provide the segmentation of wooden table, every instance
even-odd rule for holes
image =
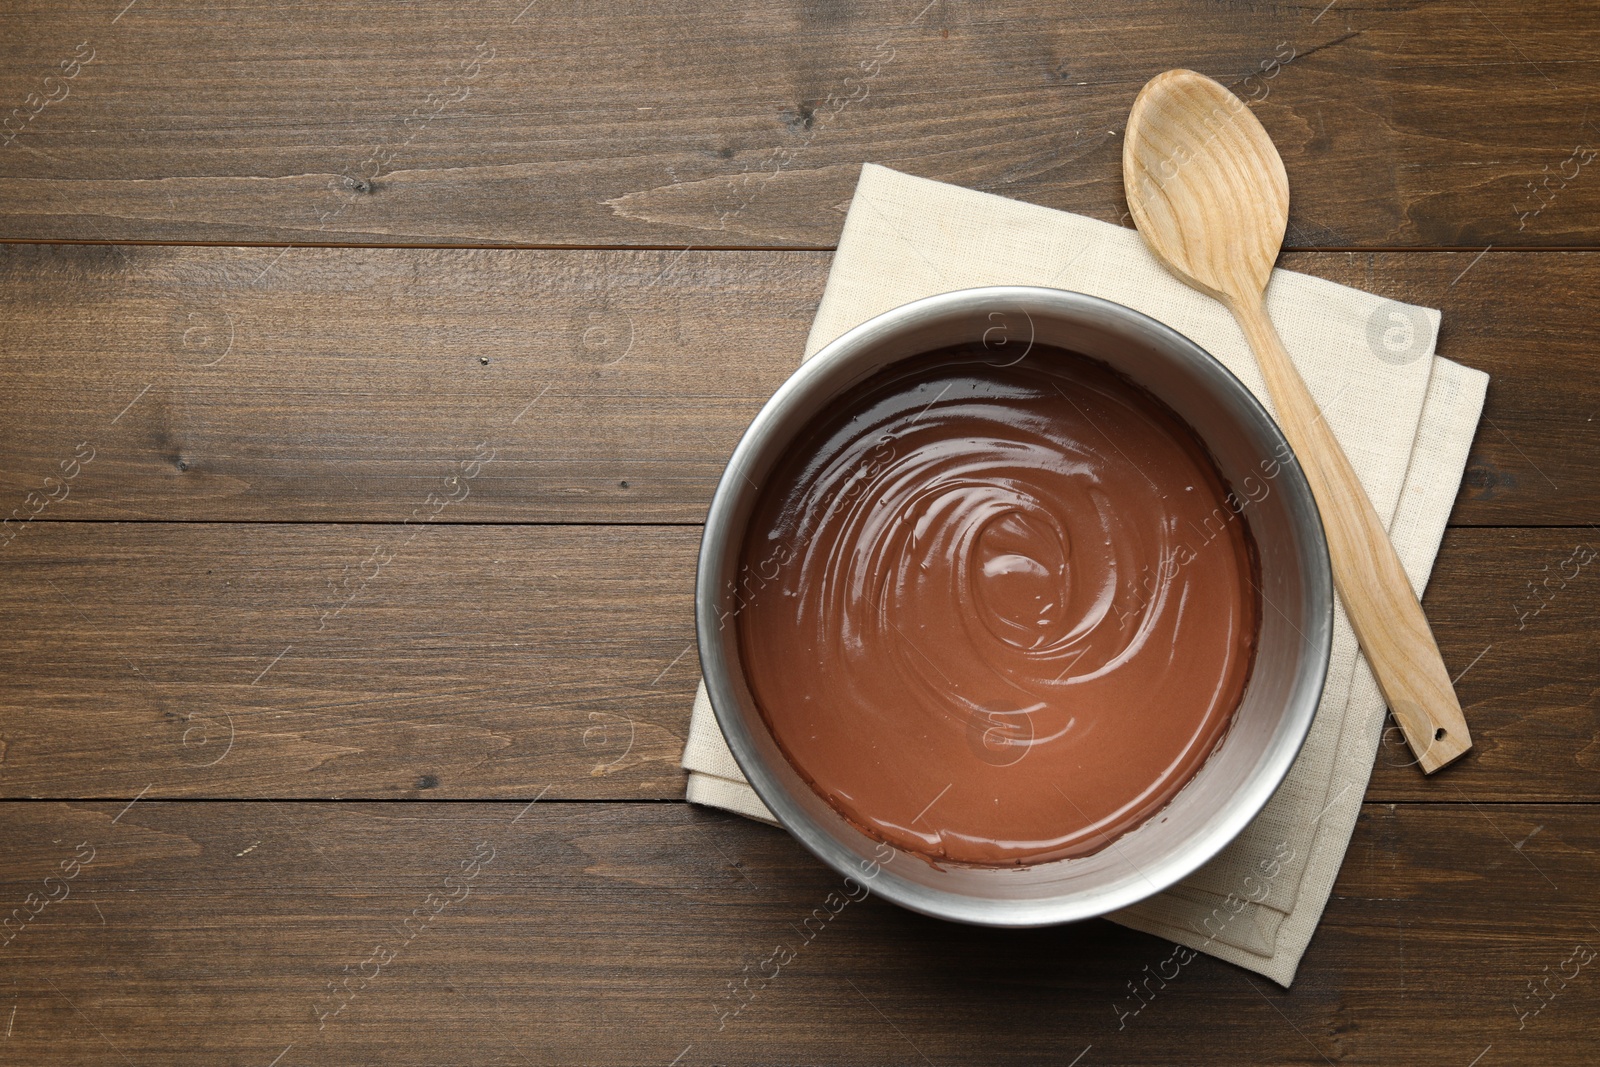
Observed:
[[[1570,974],[1600,943],[1600,561],[1600,378],[1593,372],[1600,292],[1600,19],[1591,4],[1536,2],[1044,3],[594,5],[568,2],[200,4],[85,0],[0,12],[0,273],[0,513],[18,516],[0,537],[0,904],[0,1062],[127,1064],[1212,1063],[1591,1064],[1600,1058],[1600,960]],[[682,803],[681,753],[696,676],[690,596],[699,521],[738,433],[796,363],[861,161],[1123,222],[1119,130],[1138,86],[1173,65],[1200,69],[1246,92],[1285,156],[1295,197],[1284,266],[1443,310],[1441,353],[1492,374],[1487,409],[1425,602],[1478,742],[1463,763],[1425,780],[1390,731],[1332,900],[1292,990],[1202,956],[1120,1027],[1117,1007],[1171,946],[1105,922],[1008,934],[929,921],[873,899],[851,906],[810,942],[796,931],[835,880],[781,831]],[[727,991],[785,943],[798,957],[720,1029]]]

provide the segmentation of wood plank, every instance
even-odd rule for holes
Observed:
[[[149,785],[151,796],[533,796],[548,787],[556,797],[682,797],[681,750],[696,677],[691,601],[698,529],[671,527],[366,526],[55,523],[14,541],[0,563],[0,662],[6,665],[0,688],[0,786],[8,795],[133,796]]]
[[[1600,87],[1600,25],[1581,4],[1479,0],[1223,5],[1187,0],[1154,10],[1136,0],[1097,0],[1069,8],[1039,0],[969,6],[912,2],[856,10],[770,0],[750,4],[597,6],[572,2],[400,5],[378,20],[353,0],[308,6],[192,6],[117,1],[12,7],[0,35],[0,98],[8,124],[0,146],[0,237],[20,239],[418,244],[831,246],[860,163],[868,160],[1109,220],[1123,218],[1118,137],[1136,90],[1158,71],[1183,64],[1225,81],[1253,100],[1285,156],[1295,197],[1289,241],[1302,247],[1575,245],[1600,242],[1600,185],[1593,173],[1596,133],[1586,107]]]
[[[0,448],[18,502],[85,439],[97,450],[94,461],[49,518],[403,521],[457,464],[486,442],[495,454],[468,501],[443,521],[699,521],[738,437],[760,406],[793,370],[826,276],[821,254],[577,252],[0,247],[8,327],[0,343],[8,372]]]
[[[598,526],[135,524],[57,522],[27,528],[0,558],[0,791],[10,797],[179,797],[517,797],[678,799],[684,790],[679,764],[697,673],[691,598],[699,531],[694,527]],[[1600,800],[1600,710],[1593,668],[1600,652],[1600,540],[1587,530],[1451,530],[1424,603],[1457,686],[1477,743],[1474,751],[1434,782],[1423,779],[1394,730],[1379,757],[1373,799]]]
[[[96,458],[40,518],[401,522],[457,463],[486,441],[496,452],[468,503],[441,516],[442,522],[700,522],[727,457],[750,418],[796,365],[827,274],[828,255],[808,252],[611,252],[258,249],[0,245],[0,357],[8,388],[0,393],[0,483],[8,492],[3,517],[88,442]],[[1600,521],[1600,469],[1587,460],[1600,449],[1600,383],[1587,342],[1600,312],[1600,254],[1500,252],[1486,253],[1314,253],[1289,255],[1283,265],[1444,311],[1440,352],[1492,374],[1489,399],[1453,519],[1460,524],[1579,524]]]
[[[1537,1015],[1518,1019],[1516,997],[1573,958],[1574,946],[1600,947],[1600,907],[1592,891],[1600,842],[1600,811],[1591,805],[1365,805],[1329,907],[1290,992],[1203,955],[1151,990],[1136,1016],[1128,986],[1169,967],[1172,945],[1100,921],[1036,931],[1000,932],[929,920],[874,899],[828,905],[841,883],[779,830],[679,804],[174,804],[144,801],[123,812],[123,804],[8,804],[0,809],[0,897],[9,907],[56,895],[5,947],[7,1054],[17,1062],[215,1063],[223,1040],[231,1062],[262,1064],[643,1064],[741,1062],[1096,1064],[1128,1062],[1343,1064],[1593,1063],[1600,1012],[1591,962]],[[724,1017],[728,984],[749,976],[757,993],[736,1016]],[[807,938],[801,921],[833,906],[839,913]],[[760,964],[785,947],[792,955],[769,982]]]

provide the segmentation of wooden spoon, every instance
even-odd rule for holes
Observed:
[[[1172,70],[1151,79],[1137,96],[1128,122],[1123,157],[1126,196],[1134,222],[1153,253],[1187,283],[1224,303],[1235,317],[1254,352],[1276,408],[1280,427],[1297,455],[1319,507],[1331,555],[1333,577],[1351,623],[1386,700],[1425,773],[1433,773],[1471,748],[1470,734],[1425,615],[1382,524],[1348,460],[1286,352],[1264,306],[1264,293],[1287,226],[1288,184],[1282,160],[1260,122],[1238,97],[1210,78],[1188,70]]]

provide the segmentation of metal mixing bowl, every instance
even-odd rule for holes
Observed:
[[[1250,822],[1282,781],[1307,735],[1326,677],[1331,639],[1333,595],[1327,550],[1317,509],[1301,470],[1268,412],[1226,368],[1185,336],[1127,307],[1083,294],[1033,287],[990,287],[937,295],[889,311],[844,334],[803,364],[758,413],[734,452],[711,503],[701,547],[695,595],[699,653],[710,700],[734,758],[763,802],[795,837],[828,865],[900,905],[932,916],[992,926],[1035,926],[1084,919],[1126,907],[1173,884],[1212,858]],[[1003,361],[1028,357],[1032,345],[1051,344],[1101,360],[1146,388],[1182,416],[1204,441],[1229,485],[1250,502],[1243,508],[1260,555],[1262,615],[1255,665],[1232,725],[1215,752],[1163,812],[1093,855],[1018,868],[939,867],[889,849],[849,824],[799,776],[774,744],[745,681],[732,618],[737,606],[736,580],[744,534],[761,485],[806,429],[855,384],[895,361],[962,342],[983,342]],[[1270,460],[1290,455],[1275,471]]]

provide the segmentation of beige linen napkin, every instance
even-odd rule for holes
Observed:
[[[1223,306],[1180,283],[1156,262],[1136,232],[1109,223],[901,174],[870,163],[864,167],[805,351],[806,357],[867,318],[930,294],[984,285],[1041,285],[1089,293],[1133,307],[1179,330],[1217,357],[1271,409],[1271,402],[1245,339]],[[1419,596],[1435,558],[1482,407],[1488,375],[1433,355],[1440,313],[1280,269],[1269,284],[1268,307],[1281,336],[1384,521]],[[1341,606],[1336,611],[1330,672],[1311,732],[1286,780],[1254,822],[1213,861],[1171,889],[1110,917],[1115,921],[1239,964],[1288,986],[1312,936],[1348,845],[1384,726],[1385,707]],[[771,815],[742,777],[718,728],[702,682],[695,700],[683,765],[689,772],[686,799],[772,822]]]

